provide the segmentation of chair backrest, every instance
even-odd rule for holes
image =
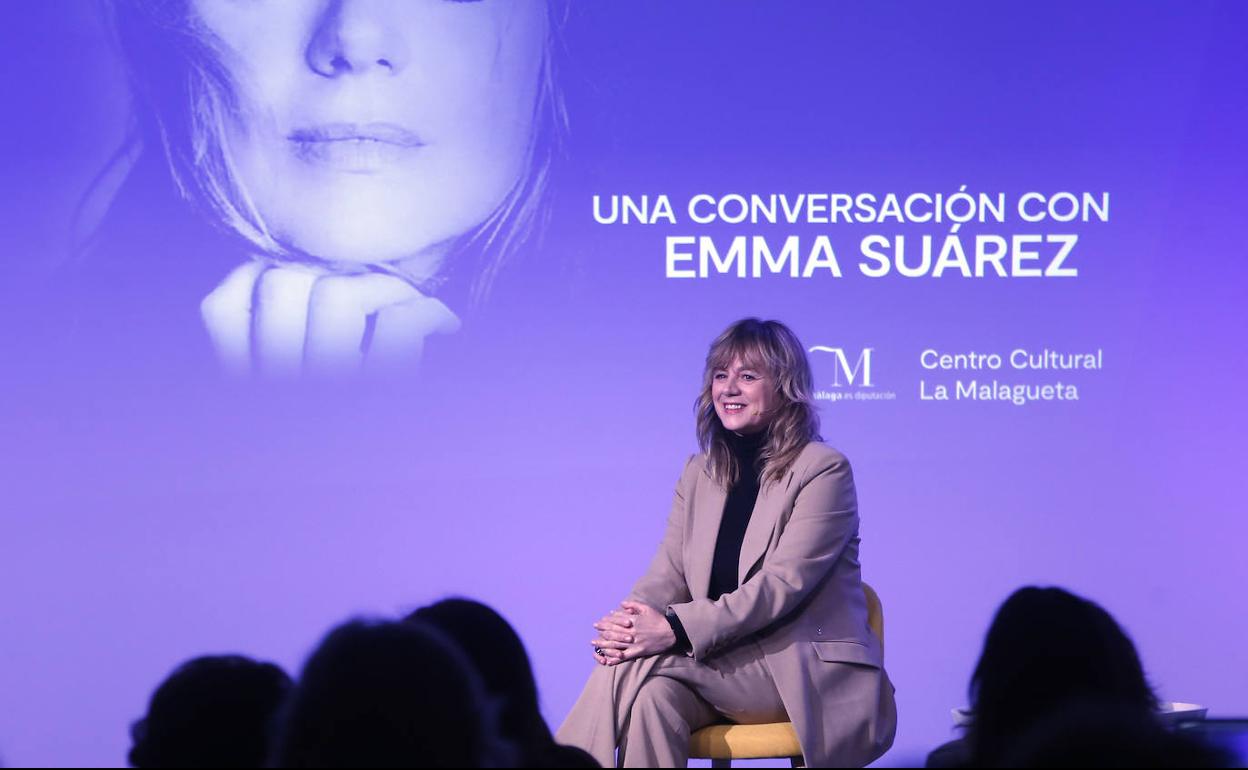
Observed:
[[[880,641],[881,652],[884,648],[884,618],[881,600],[875,590],[866,583],[862,583],[867,605],[868,625]]]

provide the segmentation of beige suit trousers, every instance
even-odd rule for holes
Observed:
[[[590,752],[603,767],[686,767],[691,732],[726,718],[737,723],[761,723],[787,720],[785,710],[758,643],[749,640],[701,662],[682,654],[668,653],[596,669],[556,736],[558,743],[574,745]]]

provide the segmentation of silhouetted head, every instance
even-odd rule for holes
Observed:
[[[276,665],[257,662],[241,656],[208,656],[194,659],[179,666],[158,688],[153,695],[146,716],[131,726],[133,745],[127,757],[133,767],[255,767],[263,765],[269,753],[272,722],[292,687],[290,677]]]
[[[473,767],[500,762],[492,716],[476,674],[454,645],[435,629],[419,623],[351,621],[333,630],[307,661],[279,732],[274,764],[284,767],[406,766]]]
[[[411,613],[406,620],[427,623],[437,628],[458,645],[476,669],[488,693],[501,707],[500,726],[504,734],[515,742],[528,743],[534,740],[550,740],[550,732],[540,715],[537,689],[528,655],[520,638],[507,621],[491,608],[479,602],[461,598],[444,600]]]
[[[1070,701],[1092,699],[1150,715],[1158,703],[1146,679],[1134,644],[1109,614],[1099,606],[1059,588],[1024,587],[1010,596],[999,609],[989,630],[970,685],[970,698],[975,717],[968,734],[976,764],[997,763],[1008,745],[1034,723]]]

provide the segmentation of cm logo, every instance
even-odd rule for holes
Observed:
[[[808,351],[812,353],[830,353],[836,357],[836,365],[834,371],[833,387],[854,386],[873,387],[871,376],[871,354],[874,348],[863,348],[852,365],[844,349],[839,347],[813,346]]]

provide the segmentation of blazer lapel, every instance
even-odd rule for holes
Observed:
[[[686,577],[692,598],[701,599],[708,597],[711,568],[715,546],[722,519],[727,492],[710,477],[708,472],[704,469],[698,480],[692,508],[692,522],[690,540],[686,548],[687,564]]]
[[[791,469],[782,481],[765,483],[760,490],[743,539],[739,560],[738,585],[743,584],[752,569],[763,557],[771,540],[772,534],[788,497],[786,493],[795,476]]]

